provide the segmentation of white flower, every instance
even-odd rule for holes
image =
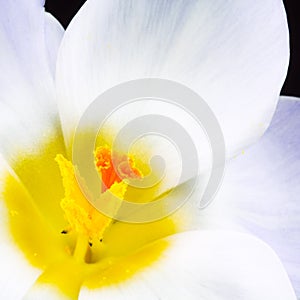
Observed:
[[[76,16],[65,33],[55,19],[44,12],[42,0],[1,0],[0,23],[0,77],[1,133],[0,152],[1,195],[0,208],[1,219],[0,240],[0,296],[4,299],[62,299],[66,298],[95,299],[296,299],[295,294],[281,260],[293,281],[294,287],[299,293],[299,206],[296,202],[299,194],[299,154],[297,150],[300,104],[296,99],[282,99],[272,123],[266,134],[242,155],[232,158],[259,138],[268,127],[276,107],[288,64],[288,29],[283,4],[278,0],[253,1],[155,0],[124,1],[88,0]],[[100,93],[121,82],[144,77],[165,78],[181,82],[201,95],[209,104],[219,120],[223,130],[229,158],[228,169],[224,182],[215,202],[207,209],[192,215],[184,215],[180,211],[173,217],[151,224],[113,224],[105,242],[105,252],[90,250],[92,256],[86,264],[84,245],[79,245],[73,253],[77,232],[65,236],[60,233],[67,223],[59,204],[64,195],[62,180],[54,158],[58,154],[68,155],[75,126],[84,110]],[[263,242],[245,232],[253,233],[271,245],[275,251]]]

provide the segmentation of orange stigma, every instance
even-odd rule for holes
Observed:
[[[111,150],[108,146],[102,146],[98,147],[95,153],[96,166],[99,173],[101,174],[103,183],[102,191],[104,192],[111,187],[114,183],[118,183],[125,179],[142,178],[142,173],[135,167],[135,163],[132,157],[122,154],[117,153],[114,157],[114,162],[113,160]]]

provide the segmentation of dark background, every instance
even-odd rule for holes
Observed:
[[[290,61],[289,71],[284,85],[282,90],[282,94],[287,95],[300,97],[300,17],[299,0],[283,0],[285,5],[288,18],[290,33],[291,54]],[[86,0],[74,0],[70,1],[54,0],[46,0],[46,10],[53,14],[60,22],[66,28],[69,23],[73,17],[83,4]]]

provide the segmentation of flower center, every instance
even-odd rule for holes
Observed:
[[[186,220],[186,216],[180,216],[180,220],[172,216],[150,223],[134,224],[117,221],[103,215],[92,206],[81,193],[74,174],[74,168],[71,162],[67,160],[63,140],[60,136],[47,137],[47,142],[40,145],[36,152],[30,154],[20,153],[12,166],[17,176],[7,173],[3,179],[4,188],[2,198],[8,211],[7,220],[13,239],[30,263],[43,271],[37,282],[56,285],[62,292],[72,298],[76,299],[82,285],[94,288],[115,284],[124,281],[143,269],[153,264],[161,255],[168,245],[154,242],[179,231],[181,220]],[[98,147],[95,153],[95,166],[101,175],[106,189],[102,189],[102,196],[110,202],[111,192],[121,198],[126,194],[126,199],[143,202],[151,199],[156,189],[148,191],[146,195],[127,185],[125,178],[138,178],[149,172],[149,166],[143,163],[145,158],[143,149],[133,157],[117,155],[112,158],[109,146]],[[111,163],[114,159],[115,170]]]
[[[66,159],[63,155],[58,154],[55,159],[59,166],[65,191],[65,195],[60,204],[65,214],[65,217],[69,224],[69,227],[63,230],[62,233],[76,232],[78,235],[76,247],[74,251],[74,258],[88,262],[87,258],[88,246],[91,247],[96,243],[102,243],[105,232],[113,222],[112,218],[106,216],[97,210],[86,198],[81,191],[76,178],[74,167],[71,162]],[[111,201],[111,194],[123,200],[127,189],[127,185],[123,179],[128,178],[142,178],[142,172],[136,168],[134,159],[125,155],[117,155],[113,163],[111,152],[108,146],[97,147],[95,154],[95,165],[102,179],[103,185],[101,197],[106,202]],[[115,168],[121,171],[118,175]],[[116,214],[119,207],[115,207]]]

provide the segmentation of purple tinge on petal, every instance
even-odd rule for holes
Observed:
[[[292,281],[298,296],[300,295],[300,177],[300,102],[292,98],[287,99],[283,98],[280,102],[270,127],[266,133],[257,144],[245,151],[245,153],[234,159],[228,164],[227,173],[224,180],[224,184],[218,196],[220,200],[219,202],[224,204],[224,210],[230,212],[230,217],[236,224],[241,225],[252,233],[265,241],[275,250],[282,260]]]
[[[53,77],[55,77],[56,65],[57,56],[59,47],[64,33],[64,30],[62,26],[51,14],[47,13],[45,15],[45,38],[47,50],[48,54],[49,64]]]

